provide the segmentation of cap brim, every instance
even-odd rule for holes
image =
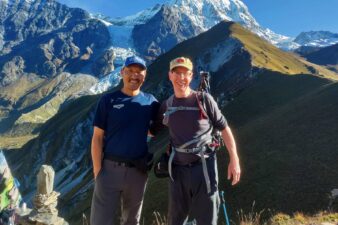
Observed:
[[[183,67],[189,70],[192,70],[192,68],[186,65],[182,64],[178,64],[173,66],[169,69],[172,70],[177,67]]]
[[[142,67],[143,69],[147,69],[148,68],[144,65],[140,63],[131,63],[127,65],[124,65],[127,67],[133,65],[138,65]]]

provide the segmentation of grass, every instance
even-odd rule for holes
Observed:
[[[37,135],[24,135],[26,136],[22,136],[16,137],[18,136],[13,137],[9,136],[0,136],[0,149],[18,149],[22,147],[23,147],[24,144],[37,137],[39,136]]]
[[[305,65],[295,58],[293,54],[282,51],[276,47],[249,31],[244,28],[238,24],[234,23],[230,28],[232,36],[240,40],[244,44],[245,48],[249,51],[252,58],[252,62],[254,66],[265,68],[273,71],[277,71],[286,74],[290,74],[311,73],[305,66]]]
[[[231,36],[236,38],[240,40],[249,52],[251,56],[253,65],[258,67],[267,69],[273,71],[291,75],[304,74],[316,74],[323,77],[331,79],[338,80],[338,75],[322,66],[317,65],[309,62],[294,54],[290,52],[285,52],[272,45],[258,36],[245,29],[238,24],[234,23],[234,24],[230,26]]]
[[[234,208],[242,208],[246,210],[248,205],[256,199],[258,209],[269,208],[289,213],[297,211],[314,212],[319,209],[326,209],[328,202],[327,194],[338,184],[337,176],[338,166],[335,161],[338,157],[336,149],[338,142],[334,137],[337,131],[338,118],[334,115],[338,108],[338,102],[332,100],[338,96],[338,86],[337,82],[329,83],[323,83],[320,79],[315,83],[309,75],[304,77],[292,86],[281,83],[295,78],[270,74],[258,78],[257,83],[243,92],[236,100],[227,106],[224,110],[234,129],[242,162],[243,170],[242,182],[237,187],[228,189],[228,200]],[[298,89],[310,88],[305,94],[296,94]],[[270,85],[259,86],[260,82],[271,81]],[[220,177],[224,177],[224,171],[221,171]],[[276,79],[273,83],[271,79]]]
[[[317,71],[318,75],[319,76],[338,81],[338,76],[337,72],[338,70],[335,71],[334,68],[330,68],[326,66],[322,66],[309,62],[302,58],[297,56],[298,60],[299,60],[309,67],[312,68],[313,68]],[[338,69],[338,66],[337,67]]]
[[[32,90],[33,90],[43,84],[45,80],[41,78],[34,74],[25,74],[25,75],[18,79],[15,83],[5,87],[2,87],[3,90],[1,92],[0,97],[4,99],[7,99],[13,102],[17,102],[21,97],[27,94]]]
[[[262,223],[262,218],[261,218],[264,211],[264,210],[259,211],[261,212],[255,212],[254,210],[255,206],[255,202],[253,202],[252,207],[250,212],[243,212],[243,210],[241,210],[237,211],[237,216],[240,225],[258,225]]]
[[[299,225],[303,224],[306,225],[310,225],[326,223],[334,225],[338,223],[338,213],[333,213],[321,212],[316,215],[310,216],[312,215],[306,215],[302,213],[298,212],[292,215],[294,216],[290,216],[288,215],[283,213],[279,213],[275,215],[269,220],[267,224],[276,225]]]

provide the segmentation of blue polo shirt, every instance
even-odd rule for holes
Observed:
[[[141,92],[136,96],[130,96],[126,95],[120,91],[106,94],[102,96],[98,104],[93,125],[102,129],[105,131],[104,144],[104,153],[118,158],[127,160],[140,158],[145,156],[148,150],[147,143],[147,135],[151,121],[154,121],[160,105],[154,96],[147,93]]]

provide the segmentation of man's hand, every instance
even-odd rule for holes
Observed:
[[[239,182],[240,178],[241,171],[240,167],[239,158],[237,153],[237,149],[234,137],[231,130],[229,126],[227,126],[222,132],[222,137],[229,153],[230,158],[230,162],[228,166],[227,176],[228,180],[231,180],[232,177],[232,185],[234,185]]]
[[[228,166],[228,177],[227,175],[228,180],[231,180],[232,177],[232,185],[234,185],[238,183],[240,179],[241,170],[240,167],[239,160],[237,159],[232,159],[234,160],[230,160],[230,162]]]

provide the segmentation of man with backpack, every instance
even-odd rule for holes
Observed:
[[[187,220],[189,215],[196,220],[197,225],[217,225],[218,212],[220,201],[218,193],[218,178],[216,154],[215,151],[219,143],[215,142],[215,131],[219,130],[229,153],[230,161],[228,168],[228,179],[232,179],[232,186],[240,181],[240,166],[235,141],[230,128],[212,96],[204,92],[196,92],[189,87],[193,77],[193,64],[189,58],[179,57],[170,62],[169,78],[173,86],[174,94],[161,104],[160,113],[163,124],[168,126],[169,130],[171,146],[168,168],[170,177],[169,192],[169,206],[168,219],[169,225],[183,225]]]

